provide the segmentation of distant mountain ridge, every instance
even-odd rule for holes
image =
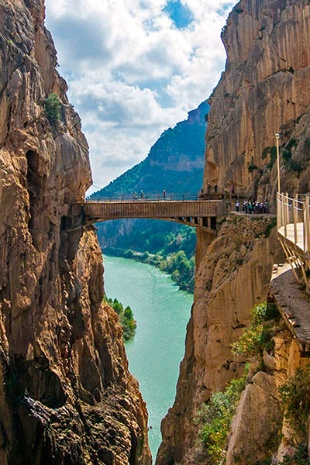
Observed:
[[[196,109],[189,112],[187,120],[178,123],[174,128],[170,128],[164,131],[156,142],[151,148],[147,157],[141,162],[114,180],[107,186],[91,195],[90,199],[97,199],[109,197],[132,196],[135,191],[139,193],[142,189],[146,196],[159,194],[165,189],[168,194],[196,195],[202,187],[203,177],[206,122],[206,116],[209,111],[209,105],[205,100]]]

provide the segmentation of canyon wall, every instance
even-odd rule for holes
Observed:
[[[273,205],[276,189],[276,164],[271,159],[267,148],[276,146],[275,134],[280,133],[279,145],[285,159],[281,157],[281,191],[288,190],[292,195],[296,192],[304,193],[310,191],[309,152],[310,137],[309,128],[310,81],[309,79],[310,51],[308,44],[310,40],[310,6],[308,0],[245,0],[238,3],[229,16],[227,24],[222,33],[222,38],[227,54],[227,61],[225,71],[210,100],[211,106],[208,122],[205,179],[203,185],[217,183],[220,191],[228,191],[233,183],[237,193],[264,200],[268,197]]]
[[[310,6],[307,0],[242,0],[234,8],[221,35],[227,52],[226,68],[210,99],[211,107],[206,138],[206,158],[204,182],[204,192],[211,185],[217,184],[219,192],[229,193],[232,184],[237,195],[269,202],[271,212],[275,212],[276,177],[275,148],[275,134],[279,133],[281,189],[292,194],[310,192],[310,88],[310,36]],[[155,465],[193,465],[210,463],[201,452],[198,437],[197,414],[212,393],[223,389],[230,380],[240,375],[243,363],[231,353],[231,344],[236,341],[249,322],[249,310],[257,303],[266,300],[274,263],[282,263],[283,259],[272,218],[257,218],[232,214],[219,228],[219,235],[208,248],[202,232],[198,233],[197,253],[199,257],[193,309],[187,332],[185,356],[181,365],[175,402],[162,423],[163,438]],[[269,458],[278,451],[274,458],[280,460],[285,453],[285,438],[281,443],[280,436],[286,429],[277,389],[283,380],[295,373],[297,368],[304,363],[299,348],[284,326],[275,339],[275,355],[265,360],[266,371],[250,375],[233,424],[226,458],[220,463],[250,465]]]
[[[282,260],[277,241],[273,218],[260,218],[244,217],[231,214],[223,224],[218,236],[208,248],[197,269],[194,302],[191,318],[187,329],[186,350],[181,366],[175,403],[162,423],[163,440],[158,453],[156,464],[160,465],[177,464],[192,465],[205,462],[199,460],[197,432],[198,428],[195,424],[195,419],[204,402],[208,400],[211,394],[225,388],[227,382],[241,374],[245,360],[239,361],[231,353],[231,344],[236,341],[249,322],[249,309],[266,299],[273,263]],[[202,234],[198,234],[198,241],[203,241]]]
[[[149,465],[151,461],[147,438],[147,412],[136,381],[130,376],[117,315],[103,302],[103,269],[101,253],[93,228],[75,229],[70,219],[71,203],[83,200],[91,181],[87,142],[81,131],[80,119],[66,97],[67,86],[56,70],[56,54],[51,36],[44,26],[44,0],[0,0],[0,40],[1,44],[0,111],[0,311],[0,465],[45,464],[81,464]],[[45,99],[55,93],[56,115]]]

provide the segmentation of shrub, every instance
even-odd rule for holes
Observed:
[[[271,169],[273,166],[276,160],[277,156],[277,151],[276,146],[271,146],[273,147],[265,147],[262,153],[262,158],[265,159],[266,159],[269,154],[270,158],[268,165],[267,163],[267,167]]]
[[[248,166],[248,171],[251,173],[255,171],[256,170],[260,171],[259,170],[259,168],[254,163],[250,163]]]
[[[120,324],[123,329],[123,339],[126,341],[133,337],[135,333],[136,325],[136,321],[134,320],[134,316],[132,311],[130,307],[128,306],[124,309],[123,305],[115,298],[114,300],[107,298],[105,300],[114,310],[119,316]]]
[[[292,140],[291,138],[287,144],[286,143],[286,147],[288,150],[292,150],[291,149],[296,147],[298,145],[298,141],[294,138],[292,138]]]
[[[45,114],[50,123],[53,124],[60,119],[61,111],[61,106],[59,98],[56,94],[52,93],[51,92],[46,99],[44,104]]]
[[[224,392],[218,392],[212,395],[208,403],[203,406],[197,417],[196,422],[200,424],[199,433],[199,437],[202,442],[204,448],[207,455],[206,465],[216,465],[221,464],[225,456],[226,450],[227,435],[233,418],[235,414],[237,406],[241,393],[244,389],[246,384],[246,379],[248,372],[248,367],[246,366],[243,376],[239,379],[235,379],[230,382]]]
[[[299,445],[295,453],[292,457],[285,456],[283,460],[279,465],[310,465],[310,460],[308,459],[307,448],[307,447],[303,445]]]
[[[290,160],[291,162],[292,155],[291,151],[285,148],[285,149],[282,150],[281,153],[284,160],[284,161],[288,163]]]
[[[310,411],[310,364],[305,368],[297,370],[295,376],[289,379],[280,389],[280,396],[286,408],[286,416],[292,428],[297,432],[305,435],[307,431],[307,424]]]
[[[250,322],[250,326],[246,328],[241,336],[232,346],[232,352],[236,355],[245,355],[249,357],[258,356],[262,354],[263,350],[271,351],[273,348],[273,344],[271,330],[274,324],[274,320],[280,316],[277,310],[273,305],[270,309],[268,304],[265,302],[257,305],[250,310],[251,321]]]

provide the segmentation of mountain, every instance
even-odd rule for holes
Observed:
[[[168,195],[181,194],[187,196],[196,196],[202,186],[203,176],[206,121],[209,110],[209,105],[205,100],[194,110],[189,112],[187,120],[177,123],[176,127],[165,130],[150,150],[148,156],[141,162],[117,178],[104,188],[91,195],[90,199],[100,199],[112,197],[132,197],[135,191],[139,194],[142,189],[145,196],[151,196],[162,195],[164,188]]]
[[[165,130],[150,150],[147,158],[112,182],[108,186],[92,195],[91,199],[117,198],[122,197],[132,198],[135,191],[139,197],[141,190],[145,198],[157,198],[162,196],[165,189],[168,197],[176,198],[180,197],[195,198],[202,185],[205,143],[204,141],[207,117],[209,110],[209,105],[205,100],[194,110],[189,112],[187,120],[177,123],[176,127]],[[148,252],[165,257],[167,253],[176,253],[181,250],[185,251],[188,262],[193,257],[195,248],[194,231],[186,231],[188,227],[169,222],[139,219],[127,219],[110,221],[98,224],[98,237],[100,245],[103,251],[110,254],[125,255],[127,250],[133,250],[141,253]],[[151,263],[159,265],[162,259],[158,258]],[[188,287],[183,283],[183,289]]]

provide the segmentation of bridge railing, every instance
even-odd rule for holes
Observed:
[[[155,193],[144,193],[142,194],[137,191],[136,195],[127,195],[110,196],[97,198],[94,196],[90,196],[92,197],[86,199],[87,202],[98,202],[96,201],[105,202],[124,202],[141,200],[144,201],[160,201],[164,200],[185,201],[190,200],[194,201],[199,199],[199,195],[189,195],[185,193],[182,194],[178,193],[167,193],[163,194]]]
[[[181,201],[165,201],[157,202],[141,200],[137,201],[113,201],[109,202],[101,201],[96,202],[92,201],[88,201],[82,204],[77,204],[73,205],[73,215],[79,216],[82,210],[85,217],[94,218],[110,219],[117,218],[163,218],[186,217],[215,217],[219,215],[227,213],[227,206],[221,202],[215,201],[193,201],[187,200]]]
[[[301,245],[305,253],[310,252],[310,216],[309,195],[300,196],[296,195],[294,199],[287,195],[289,194],[277,193],[277,228],[281,235],[292,241],[297,245]]]

